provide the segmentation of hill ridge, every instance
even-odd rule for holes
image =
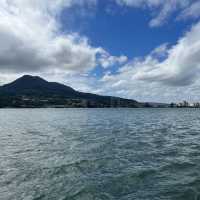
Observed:
[[[54,82],[49,82],[42,78],[38,76],[25,75],[21,77],[10,83],[0,86],[0,107],[51,107],[55,106],[72,107],[141,107],[142,104],[134,100],[130,99],[126,99],[118,97],[98,95],[99,94],[86,93],[77,91],[71,87],[65,85],[60,83]],[[6,104],[5,99],[8,99]]]

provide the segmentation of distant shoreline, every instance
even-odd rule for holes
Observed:
[[[1,108],[0,109],[0,110],[5,109],[20,109],[18,110],[23,109],[200,109],[200,108],[196,107],[172,107],[174,108],[170,107],[3,107]]]

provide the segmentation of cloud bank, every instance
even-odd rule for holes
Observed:
[[[82,73],[92,69],[102,63],[106,68],[118,62],[121,63],[121,60],[116,57],[110,56],[110,54],[100,47],[92,47],[87,37],[81,36],[77,33],[63,33],[61,30],[61,25],[59,22],[59,16],[63,9],[68,9],[72,6],[79,6],[83,7],[89,4],[91,6],[96,4],[96,0],[56,0],[52,1],[46,0],[11,0],[13,1],[3,0],[0,3],[0,69],[2,73],[18,73],[43,72],[51,71],[65,73]],[[97,58],[100,58],[99,62]]]
[[[101,80],[105,88],[104,92],[110,93],[113,91],[117,90],[118,95],[135,98],[134,96],[138,97],[144,100],[151,99],[155,101],[158,96],[164,101],[169,101],[169,99],[180,100],[186,98],[193,99],[200,98],[200,95],[193,91],[196,91],[200,82],[199,78],[200,68],[200,21],[190,29],[175,45],[170,47],[166,44],[161,45],[154,50],[148,55],[144,58],[139,58],[135,59],[122,67],[116,75],[110,74],[106,74]]]

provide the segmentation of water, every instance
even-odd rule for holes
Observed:
[[[0,200],[194,200],[200,200],[200,110],[196,109],[24,109],[20,110],[10,109],[2,109],[0,113]]]

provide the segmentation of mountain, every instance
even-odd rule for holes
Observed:
[[[12,95],[32,95],[30,96],[39,95],[46,95],[44,96],[53,95],[66,95],[66,94],[71,97],[72,96],[76,93],[76,91],[70,87],[57,83],[53,82],[49,82],[37,76],[34,76],[26,75],[18,79],[13,82],[0,87],[0,95],[1,93],[1,92],[6,93]]]
[[[70,87],[59,83],[53,82],[49,82],[45,80],[40,77],[36,76],[26,75],[6,85],[0,86],[0,107],[143,107],[144,105],[134,100],[108,96],[103,96],[89,93],[85,93],[77,91]]]

